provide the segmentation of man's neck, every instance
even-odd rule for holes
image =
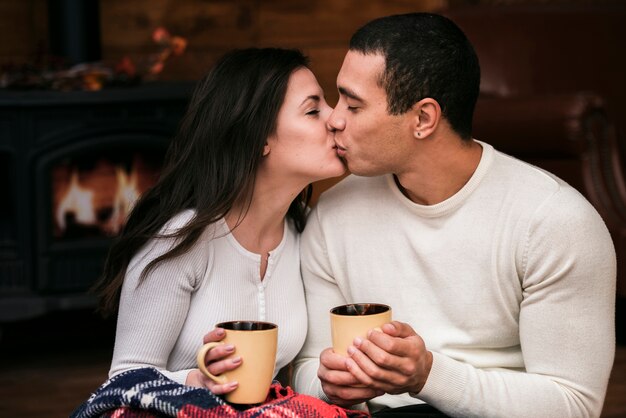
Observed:
[[[457,138],[449,138],[422,144],[414,163],[408,169],[394,175],[396,183],[403,194],[413,202],[424,205],[433,205],[444,201],[458,192],[471,178],[479,164],[482,154],[482,146],[474,141],[462,141]]]

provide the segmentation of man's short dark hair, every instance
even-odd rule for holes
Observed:
[[[473,112],[478,95],[480,82],[480,69],[477,56],[472,45],[459,27],[446,17],[430,13],[411,13],[380,18],[367,23],[352,36],[349,46],[350,50],[366,54],[382,54],[385,58],[385,69],[380,78],[380,85],[386,90],[389,113],[396,115],[405,113],[417,102],[424,98],[430,97],[438,102],[444,116],[456,132],[464,139],[471,138]]]

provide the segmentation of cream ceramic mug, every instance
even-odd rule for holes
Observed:
[[[203,374],[217,383],[222,384],[236,380],[239,384],[235,390],[225,395],[228,402],[238,404],[255,404],[263,402],[266,398],[272,382],[275,365],[278,331],[277,325],[268,322],[248,321],[231,321],[217,324],[216,327],[225,329],[226,336],[222,341],[207,343],[200,348],[197,353],[197,365]],[[241,365],[235,369],[217,376],[210,373],[206,367],[205,360],[208,351],[221,344],[232,344],[236,351],[227,357],[240,356],[243,360]]]
[[[392,310],[388,305],[372,303],[356,303],[334,307],[330,312],[333,350],[337,353],[342,355],[347,356],[347,348],[351,345],[356,337],[366,338],[369,330],[375,329],[379,329],[386,323],[392,322]]]

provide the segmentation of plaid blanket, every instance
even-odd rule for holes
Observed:
[[[366,412],[347,410],[312,397],[296,393],[289,387],[284,387],[277,383],[272,384],[267,400],[262,404],[248,409],[233,406],[206,389],[182,385],[170,380],[153,368],[142,368],[128,371],[115,376],[107,381],[91,395],[89,399],[72,413],[71,418],[142,418],[165,417],[190,418],[232,417],[243,418],[269,417],[280,418],[312,417],[321,418],[359,418],[370,417]]]

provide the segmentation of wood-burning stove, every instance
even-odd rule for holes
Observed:
[[[174,132],[190,98],[193,83],[156,83],[133,87],[103,90],[98,92],[0,91],[0,249],[0,322],[32,317],[54,310],[92,307],[96,298],[86,292],[102,271],[102,264],[112,238],[117,234],[135,198],[154,182],[159,172],[168,142]]]

